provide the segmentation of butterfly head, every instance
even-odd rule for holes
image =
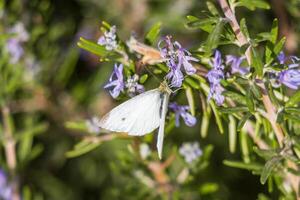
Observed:
[[[173,92],[169,86],[166,80],[165,80],[162,82],[161,83],[159,87],[159,90],[163,92],[168,93],[170,96],[171,92],[172,94]]]

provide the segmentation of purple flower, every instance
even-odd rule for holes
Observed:
[[[224,88],[220,85],[222,84],[215,84],[210,86],[210,91],[208,95],[208,99],[209,101],[212,97],[216,102],[218,106],[219,104],[219,106],[223,104],[225,99],[225,98],[222,94],[222,93],[224,90]]]
[[[173,43],[171,40],[171,36],[166,36],[165,39],[160,41],[158,46],[160,50],[161,56],[165,61],[170,70],[166,77],[167,79],[171,81],[171,87],[180,87],[182,84],[184,77],[182,70],[182,67],[186,73],[186,74],[191,75],[195,73],[196,73],[196,69],[192,66],[191,61],[193,61],[197,62],[199,60],[193,57],[192,57],[190,52],[185,49],[176,41]]]
[[[281,65],[287,64],[288,61],[290,61],[293,63],[289,63],[288,66],[289,68],[293,68],[299,66],[299,64],[300,58],[296,56],[292,56],[286,57],[286,56],[282,50],[277,57],[277,58],[279,62],[279,64],[283,64]]]
[[[7,41],[6,47],[11,57],[10,60],[11,63],[14,64],[18,62],[22,56],[23,56],[24,52],[23,48],[21,44],[17,39],[13,38]]]
[[[240,66],[242,62],[245,58],[245,57],[246,56],[238,57],[231,55],[227,55],[226,58],[226,63],[227,65],[231,64],[231,72],[232,74],[237,73],[241,73],[239,74],[244,75],[249,72],[249,68],[245,68]]]
[[[111,76],[110,75],[109,83],[104,86],[104,88],[112,88],[109,91],[110,93],[113,98],[117,98],[119,96],[120,92],[124,91],[124,87],[123,72],[123,65],[121,64],[120,63],[119,67],[115,64],[113,72]]]
[[[116,33],[116,26],[112,26],[109,31],[104,32],[104,36],[102,36],[99,38],[97,43],[100,45],[105,46],[105,48],[109,51],[111,51],[117,48]]]
[[[23,24],[22,23],[18,23],[10,29],[9,29],[8,33],[13,34],[13,37],[7,40],[6,47],[7,50],[11,56],[10,62],[14,64],[18,62],[22,56],[23,56],[24,52],[22,45],[22,43],[27,41],[29,37],[27,32],[25,29]]]
[[[184,157],[185,161],[189,164],[196,160],[203,154],[202,150],[201,150],[198,142],[192,142],[194,143],[188,142],[188,143],[186,142],[182,144],[179,150],[179,153]]]
[[[215,55],[212,63],[210,63],[213,67],[207,74],[206,76],[210,84],[210,91],[208,95],[208,99],[209,101],[212,97],[215,100],[218,105],[222,105],[225,99],[222,93],[224,90],[224,89],[221,85],[221,80],[224,79],[224,67],[222,64],[221,54],[217,49],[215,52]]]
[[[274,84],[272,85],[278,86],[281,84],[283,84],[292,89],[298,89],[300,86],[300,69],[295,69],[299,67],[299,64],[300,58],[299,58],[295,56],[291,56],[287,57],[284,53],[282,50],[277,57],[280,65],[285,65],[287,64],[288,69],[285,69],[279,72],[274,72],[270,74],[276,77],[275,82],[278,85]]]
[[[300,71],[299,69],[295,69],[289,68],[291,69],[284,70],[279,73],[279,77],[278,78],[279,82],[283,84],[292,89],[298,89],[300,86]]]
[[[169,108],[173,110],[175,113],[175,123],[176,127],[179,127],[180,125],[180,116],[182,117],[186,125],[191,127],[195,125],[197,120],[196,119],[196,118],[186,111],[190,110],[189,109],[189,106],[178,105],[178,104],[174,102],[169,104]]]
[[[127,89],[129,95],[132,96],[136,95],[137,93],[141,93],[145,91],[144,86],[138,83],[139,78],[136,74],[132,76],[127,79],[125,86]]]
[[[12,188],[7,179],[7,177],[3,170],[0,169],[0,199],[7,200],[12,200]]]

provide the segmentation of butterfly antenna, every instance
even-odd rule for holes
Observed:
[[[143,67],[154,77],[157,82],[161,83],[161,81],[148,67],[148,66]]]

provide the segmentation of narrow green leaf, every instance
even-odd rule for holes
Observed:
[[[244,162],[247,163],[251,162],[250,161],[249,153],[249,149],[248,140],[249,140],[248,136],[246,132],[242,130],[240,133],[240,142],[241,150]]]
[[[283,159],[281,156],[278,156],[274,157],[266,163],[262,171],[260,179],[261,184],[265,184],[265,182],[266,182],[268,178],[272,173],[275,169],[277,167],[278,167]]]
[[[300,103],[300,90],[299,90],[293,94],[286,103],[286,106],[291,106],[296,105]]]
[[[186,83],[193,88],[198,90],[199,88],[200,90],[200,86],[198,82],[194,80],[190,77],[186,77],[188,78],[185,78],[184,83]]]
[[[275,46],[273,50],[274,54],[277,55],[281,52],[279,51],[282,51],[283,48],[285,43],[286,39],[285,37],[281,38],[280,40]]]
[[[251,64],[255,69],[255,73],[260,77],[262,77],[263,73],[263,64],[261,59],[259,55],[253,46],[252,48],[251,46]]]
[[[266,2],[262,0],[250,0],[252,1],[246,0],[240,0],[236,3],[236,7],[241,6],[245,7],[251,10],[255,10],[257,8],[266,9],[270,9],[270,5]]]
[[[296,107],[287,107],[283,110],[285,110],[285,112],[292,114],[300,114],[300,108]]]
[[[236,122],[235,118],[231,115],[229,115],[229,124],[228,128],[229,134],[229,151],[232,153],[234,153],[236,149],[237,132],[236,131]]]
[[[78,122],[74,122],[68,121],[69,122],[65,122],[64,126],[68,129],[72,129],[78,131],[86,132],[87,130],[86,123],[83,121]]]
[[[214,49],[218,46],[220,37],[221,37],[221,33],[226,22],[228,21],[221,19],[220,18],[218,22],[212,31],[209,35],[206,41],[205,46],[205,50],[207,53],[211,53],[213,49]]]
[[[224,129],[222,123],[221,117],[218,110],[217,110],[216,106],[213,101],[211,101],[209,102],[214,114],[214,117],[215,115],[217,125],[220,132],[222,134],[224,133]]]
[[[272,42],[272,44],[275,44],[277,40],[278,36],[278,20],[276,19],[274,19],[272,25],[271,31],[271,35],[270,42]]]
[[[104,46],[99,45],[96,43],[89,40],[85,39],[81,37],[78,43],[77,44],[79,47],[88,51],[99,56],[104,57],[108,55],[108,53]]]
[[[240,22],[240,27],[242,32],[246,37],[248,40],[250,38],[248,30],[246,23],[246,22],[245,18],[242,18]]]
[[[253,93],[256,99],[261,99],[262,98],[262,94],[260,88],[256,85],[258,84],[254,83],[250,85],[251,92]]]
[[[81,155],[85,154],[93,150],[98,147],[101,143],[99,142],[95,143],[88,143],[84,145],[79,145],[80,147],[79,149],[78,147],[72,150],[67,152],[66,155],[66,157],[70,158],[77,157]]]
[[[145,37],[145,43],[150,45],[154,44],[154,43],[158,37],[160,33],[162,23],[160,22],[158,22],[156,23],[152,26],[148,32]]]
[[[291,114],[285,113],[284,115],[284,119],[287,120],[291,120],[295,122],[300,122],[300,115]]]
[[[276,120],[277,123],[283,123],[284,121],[284,114],[285,114],[284,110],[282,110],[278,112]]]
[[[208,9],[212,15],[216,16],[220,16],[220,15],[217,9],[213,3],[208,1],[206,3]]]
[[[252,115],[252,114],[248,112],[248,113],[245,114],[241,120],[239,120],[239,122],[237,126],[237,131],[241,131],[246,122]]]
[[[210,160],[210,158],[214,149],[214,146],[210,144],[206,146],[203,151],[203,155],[201,159],[206,160],[206,161]]]
[[[270,45],[266,45],[265,55],[266,63],[267,63],[271,62],[272,58],[272,55],[273,49],[271,49],[275,44],[277,40],[278,36],[278,20],[276,19],[274,19],[272,26],[272,28],[270,34],[270,38],[269,40],[271,44]]]
[[[202,138],[205,138],[207,136],[208,132],[209,124],[210,124],[211,114],[211,109],[209,106],[204,110],[202,119],[201,124],[201,126],[200,131],[201,129],[201,134]]]
[[[219,185],[216,183],[205,183],[203,184],[202,184],[199,190],[200,194],[202,195],[206,195],[214,193],[218,191],[219,189]]]
[[[248,108],[243,106],[239,106],[235,107],[221,108],[219,108],[219,110],[220,112],[225,113],[230,113],[228,114],[236,113],[247,112],[248,110]]]
[[[275,107],[279,107],[280,105],[280,104],[277,98],[274,93],[274,89],[271,84],[268,84],[267,89],[268,94],[271,100]]]
[[[268,192],[271,193],[273,192],[273,182],[271,176],[268,180]]]
[[[194,29],[200,29],[206,32],[210,33],[213,30],[215,23],[216,25],[219,20],[219,17],[209,17],[211,18],[200,19],[198,18],[191,20],[186,24],[187,28]]]
[[[145,74],[141,76],[139,80],[140,83],[143,84],[145,83],[148,78],[148,74]]]
[[[185,17],[189,20],[187,21],[195,21],[199,20],[199,18],[191,15],[189,15]]]
[[[249,111],[253,113],[255,110],[255,106],[254,99],[252,93],[250,88],[246,94],[246,100]]]
[[[194,116],[195,116],[195,104],[194,99],[193,92],[191,87],[187,87],[185,90],[187,99],[188,101],[189,106],[191,114]]]
[[[238,161],[235,161],[225,160],[224,159],[223,164],[227,166],[232,167],[243,169],[249,170],[252,171],[259,171],[261,170],[263,166],[257,163],[246,163]]]
[[[202,93],[200,93],[201,106],[202,110],[202,115],[203,113],[202,117],[200,130],[200,134],[202,138],[205,138],[207,135],[211,117],[211,110],[210,106],[208,106],[206,102],[207,102],[207,101]]]
[[[267,149],[269,150],[263,149],[258,149],[257,147],[253,147],[254,152],[256,153],[261,157],[267,160],[272,159],[270,158],[274,157],[278,155],[278,150],[274,149]]]
[[[228,97],[233,100],[237,102],[238,103],[247,105],[246,104],[246,98],[242,95],[235,92],[229,91],[224,91],[222,94],[227,97]]]
[[[102,25],[105,29],[109,30],[111,27],[111,26],[108,22],[104,21],[102,21]]]

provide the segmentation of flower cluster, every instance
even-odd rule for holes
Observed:
[[[171,41],[171,37],[166,35],[165,39],[159,42],[159,48],[161,56],[165,61],[166,63],[169,68],[169,72],[166,76],[168,80],[171,80],[171,87],[180,87],[182,84],[184,77],[182,70],[183,68],[188,75],[195,74],[196,70],[191,63],[191,61],[193,61],[197,62],[199,60],[193,57],[192,57],[190,52],[183,48],[182,47],[177,41],[173,42]]]
[[[139,84],[138,83],[139,78],[138,75],[134,74],[134,75],[128,78],[125,84],[125,86],[127,89],[127,91],[130,96],[134,96],[135,94],[144,92],[144,90],[145,90],[143,85]]]
[[[175,112],[175,124],[178,128],[180,125],[180,117],[182,117],[186,125],[191,127],[195,125],[197,121],[196,118],[186,111],[190,110],[189,109],[189,106],[187,106],[179,105],[175,102],[169,104],[169,108]]]
[[[136,75],[133,76],[128,78],[126,82],[124,81],[123,72],[123,66],[121,63],[119,66],[116,64],[115,64],[113,72],[110,77],[109,79],[109,83],[104,86],[104,88],[109,88],[109,91],[111,95],[113,98],[117,98],[120,94],[122,92],[126,89],[125,88],[127,89],[129,95],[132,96],[138,93],[144,92],[144,88],[142,85],[138,84],[138,76]]]
[[[6,48],[9,53],[11,57],[10,62],[13,64],[17,63],[20,59],[23,56],[24,52],[22,45],[22,43],[28,41],[29,37],[28,33],[27,32],[24,27],[23,23],[18,23],[10,29],[9,29],[8,33],[13,34],[12,38],[8,39],[8,40],[6,44]]]
[[[99,38],[97,43],[100,45],[105,46],[106,50],[111,51],[117,48],[116,33],[116,26],[112,26],[109,31],[104,32],[104,35]]]
[[[212,66],[213,67],[206,75],[210,84],[210,91],[208,96],[208,100],[210,100],[212,98],[215,100],[218,105],[222,105],[225,99],[222,93],[224,90],[224,89],[221,85],[221,80],[225,78],[224,73],[224,67],[222,63],[221,54],[217,49],[215,52],[215,55],[212,63],[210,63]]]
[[[192,142],[194,143],[187,142],[182,144],[179,150],[179,153],[184,157],[185,161],[189,164],[193,162],[193,161],[197,159],[203,154],[202,150],[201,150],[198,142]]]
[[[300,86],[300,71],[299,66],[300,58],[299,58],[295,56],[286,57],[284,53],[282,52],[280,52],[280,53],[277,58],[278,58],[279,64],[283,65],[287,64],[288,65],[288,69],[283,70],[278,74],[277,78],[279,82],[279,83],[283,84],[288,87],[295,90],[299,88]],[[293,63],[288,63],[290,61]]]
[[[91,118],[93,119],[86,120],[86,126],[89,132],[98,134],[99,132],[100,134],[100,128],[99,124],[100,120],[99,118],[94,116],[94,117]]]
[[[7,177],[3,170],[0,169],[0,199],[7,200],[11,200],[12,198],[12,188],[7,179]]]

